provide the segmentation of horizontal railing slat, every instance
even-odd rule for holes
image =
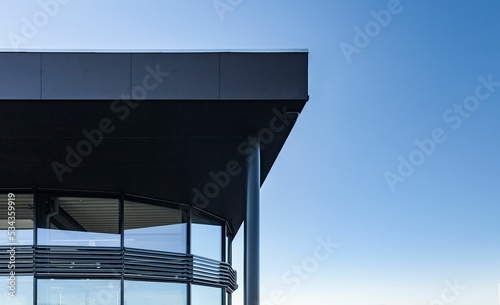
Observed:
[[[89,247],[45,246],[20,246],[15,248],[15,274],[32,274],[38,278],[107,278],[146,279],[157,281],[167,281],[202,284],[225,289],[232,293],[237,287],[236,280],[236,273],[229,264],[211,259],[189,254],[153,251],[131,248]],[[10,255],[7,251],[11,247],[0,247],[0,275],[6,275],[11,271],[8,267],[10,260]]]

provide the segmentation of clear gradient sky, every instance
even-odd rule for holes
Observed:
[[[44,20],[37,0],[13,1],[1,0],[0,21],[0,48],[8,50],[15,46],[25,49],[154,49],[161,50],[194,49],[239,50],[308,49],[310,53],[309,84],[310,99],[262,188],[262,304],[319,305],[423,305],[432,304],[479,305],[498,304],[500,276],[500,41],[500,2],[496,0],[463,1],[459,0],[286,1],[282,0],[220,0],[216,11],[213,0],[83,1],[64,1],[48,20]],[[39,18],[37,30],[23,37],[24,19]],[[334,249],[317,248],[329,240],[341,245]]]

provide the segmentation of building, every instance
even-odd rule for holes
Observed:
[[[189,53],[63,52],[0,52],[0,211],[0,263],[0,305],[23,304],[53,305],[58,304],[191,304],[195,305],[231,304],[231,294],[237,289],[245,289],[245,304],[259,304],[259,190],[308,99],[308,55],[306,51],[291,52],[193,52]],[[232,269],[232,240],[243,223],[245,227],[245,266],[244,279]]]

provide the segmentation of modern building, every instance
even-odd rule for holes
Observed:
[[[134,52],[4,52],[0,54],[0,305],[160,304],[191,305],[232,304],[231,295],[237,289],[244,289],[246,305],[257,305],[259,297],[259,191],[308,98],[308,55],[306,51],[288,52]],[[232,240],[244,224],[244,277],[232,268]]]

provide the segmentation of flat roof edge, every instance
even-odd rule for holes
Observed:
[[[118,99],[149,100],[308,100],[308,53],[287,52],[257,53],[230,52],[204,53],[77,53],[9,52],[0,54],[0,100],[114,100]]]
[[[0,53],[131,53],[129,54],[138,53],[308,53],[309,49],[167,49],[169,50],[161,49],[4,49],[0,48]]]

